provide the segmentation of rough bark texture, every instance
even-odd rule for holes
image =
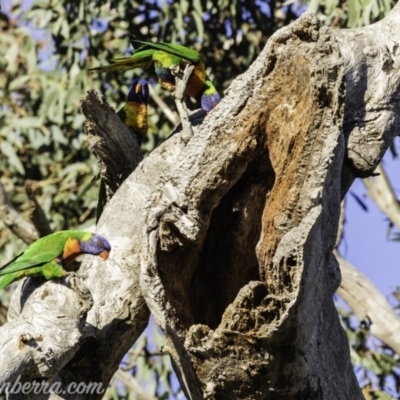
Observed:
[[[25,380],[39,378],[59,380],[65,390],[70,382],[109,382],[122,357],[145,327],[150,310],[166,335],[167,347],[188,399],[362,399],[361,394],[351,367],[347,342],[331,298],[340,280],[337,262],[333,255],[341,198],[355,176],[371,173],[394,135],[399,111],[398,57],[384,73],[388,75],[387,102],[379,132],[375,120],[361,120],[369,117],[368,97],[359,96],[360,88],[380,87],[383,64],[376,66],[368,55],[353,56],[347,49],[357,50],[354,43],[374,31],[375,27],[338,33],[339,46],[332,31],[323,27],[312,15],[304,15],[294,23],[276,33],[248,71],[235,80],[223,101],[199,124],[193,127],[194,137],[183,140],[179,131],[151,153],[122,184],[103,212],[97,231],[108,238],[113,246],[107,263],[97,258],[86,258],[81,271],[87,278],[72,280],[74,291],[58,282],[26,281],[14,296],[7,324],[0,328],[1,382],[13,382],[20,373]],[[84,101],[85,112],[90,124],[102,117],[97,134],[106,139],[103,150],[122,124],[107,107],[90,94]],[[369,44],[379,54],[400,9],[398,5],[388,18],[389,31],[382,28],[382,39]],[[368,110],[359,117],[357,125],[349,123],[353,110],[346,110],[348,106]],[[62,394],[63,399],[94,399],[102,396]],[[111,148],[105,165],[118,175]],[[49,396],[37,395],[32,398],[58,399],[62,397],[53,393]],[[346,172],[341,170],[346,155]],[[360,133],[359,126],[371,127]]]

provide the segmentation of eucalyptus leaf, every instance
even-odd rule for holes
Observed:
[[[12,123],[14,128],[39,128],[41,127],[43,123],[41,118],[37,117],[25,117],[23,118],[15,118]]]
[[[17,59],[20,49],[18,43],[13,43],[8,49],[5,54],[4,56],[6,63],[7,61],[7,66],[6,70],[9,72],[13,73],[17,70],[18,66]]]
[[[8,159],[9,164],[13,167],[22,175],[26,172],[21,162],[12,145],[6,141],[2,140],[0,144],[0,149],[3,155],[7,157]]]
[[[9,91],[18,90],[16,89],[24,88],[26,83],[30,81],[31,77],[28,75],[22,75],[15,79],[10,82],[9,87],[8,86]]]

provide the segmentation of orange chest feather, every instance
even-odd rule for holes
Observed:
[[[64,265],[67,265],[73,261],[77,256],[81,254],[81,251],[79,243],[76,239],[68,238],[66,242],[63,250],[62,257],[64,261]]]

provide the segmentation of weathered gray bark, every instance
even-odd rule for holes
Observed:
[[[361,48],[365,48],[365,38],[377,29],[369,46],[378,54],[397,33],[377,26],[355,31],[333,32],[321,26],[313,16],[306,15],[274,35],[251,68],[235,80],[223,101],[194,129],[194,136],[186,143],[178,132],[144,159],[118,190],[104,211],[97,230],[109,239],[112,245],[111,257],[106,263],[96,258],[87,258],[81,270],[88,277],[83,281],[75,280],[75,292],[56,282],[29,282],[14,296],[7,324],[0,328],[1,380],[13,382],[20,373],[27,380],[41,377],[60,381],[64,390],[72,382],[109,382],[122,357],[145,327],[150,310],[166,335],[167,346],[187,396],[191,399],[362,399],[351,367],[347,343],[333,304],[332,295],[339,282],[338,266],[333,254],[341,199],[355,176],[371,174],[396,130],[399,106],[399,57],[394,51],[390,54],[394,61],[388,69],[363,53],[356,59],[347,49],[357,52],[356,41],[361,38]],[[382,85],[381,72],[388,75],[386,87],[379,104],[387,97],[380,128],[368,113],[376,111],[364,94]],[[91,98],[85,111],[90,121],[95,121],[99,106],[105,113],[108,107]],[[95,399],[101,395],[53,394],[34,398]],[[104,138],[122,127],[115,115],[104,113],[110,121],[110,131],[98,133]],[[385,22],[390,28],[400,12],[399,4]],[[364,108],[355,125],[352,112]]]
[[[400,4],[397,4],[385,19],[379,22],[361,29],[341,30],[333,31],[339,44],[344,64],[346,79],[346,99],[343,128],[347,143],[346,150],[346,161],[342,176],[343,194],[347,191],[355,177],[369,177],[378,165],[390,142],[394,136],[398,135],[400,114],[399,109],[400,91],[399,44]]]

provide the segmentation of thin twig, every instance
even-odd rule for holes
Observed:
[[[170,109],[167,105],[155,91],[151,85],[149,85],[149,89],[150,95],[154,101],[158,106],[167,118],[174,126],[178,125],[180,121],[176,114]]]
[[[334,253],[339,263],[342,275],[342,282],[337,292],[350,307],[361,321],[367,316],[372,322],[370,329],[372,334],[400,355],[400,337],[398,333],[400,330],[400,318],[397,317],[393,309],[381,292],[377,289],[373,283],[353,266],[340,256],[336,249]]]
[[[193,132],[189,118],[188,112],[184,103],[183,99],[188,81],[195,66],[187,64],[183,73],[183,77],[180,77],[178,73],[175,78],[176,84],[176,88],[174,92],[175,101],[181,121],[182,125],[182,132],[181,137],[186,143],[193,136]]]
[[[396,197],[392,187],[383,167],[380,163],[375,171],[376,176],[364,179],[363,182],[368,192],[369,197],[373,200],[380,210],[400,229],[400,205]]]
[[[340,214],[338,226],[337,236],[335,246],[335,248],[337,248],[341,242],[343,238],[344,231],[345,217],[345,201],[344,199],[341,203],[340,208]]]
[[[139,397],[140,399],[145,400],[157,400],[157,398],[147,393],[143,387],[140,384],[133,376],[126,372],[120,369],[118,369],[115,374],[114,378],[119,380],[120,381],[131,390],[135,392]]]

